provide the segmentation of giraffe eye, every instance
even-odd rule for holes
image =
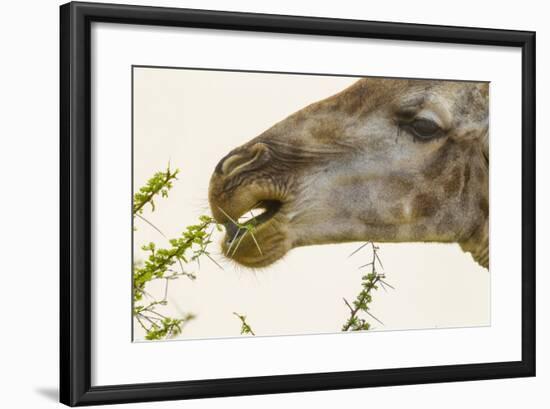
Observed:
[[[415,138],[423,141],[427,141],[442,136],[443,131],[439,125],[435,121],[425,118],[417,118],[410,123],[406,125],[406,128],[411,131]]]

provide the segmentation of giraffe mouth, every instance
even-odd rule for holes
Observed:
[[[248,234],[254,235],[254,231],[266,224],[278,213],[283,205],[282,201],[276,200],[262,200],[244,212],[236,219],[231,219],[222,224],[225,228],[226,236],[225,242],[227,246],[232,246],[245,235]]]

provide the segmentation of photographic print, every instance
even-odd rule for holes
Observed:
[[[134,341],[150,341],[426,329],[487,326],[491,324],[489,252],[489,82],[444,80],[221,70],[174,67],[133,66],[132,71],[133,195],[131,204],[133,223],[132,316]]]

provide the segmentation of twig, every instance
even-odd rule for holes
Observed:
[[[256,335],[249,324],[246,321],[246,316],[244,315],[238,314],[237,312],[233,312],[233,314],[239,318],[241,322],[241,335],[250,334],[254,337]]]
[[[359,318],[359,312],[364,312],[382,325],[385,324],[369,311],[369,305],[372,301],[371,291],[377,289],[377,283],[386,291],[385,285],[393,289],[394,288],[382,280],[386,276],[377,272],[376,262],[383,268],[381,261],[377,253],[379,249],[373,242],[366,242],[353,252],[349,257],[353,255],[370,244],[372,248],[372,261],[359,267],[359,269],[370,266],[372,272],[362,277],[362,290],[356,298],[352,305],[344,298],[344,302],[350,311],[350,315],[346,322],[342,327],[342,331],[350,331],[367,330],[371,328],[370,324],[366,320]]]
[[[155,207],[153,200],[154,197],[162,191],[164,195],[163,189],[171,189],[171,180],[177,179],[178,169],[177,169],[172,173],[170,170],[170,165],[168,165],[166,172],[159,172],[152,177],[147,183],[147,185],[140,189],[140,191],[134,195],[134,199],[133,214],[135,215],[139,213],[147,203],[151,204],[153,211]]]

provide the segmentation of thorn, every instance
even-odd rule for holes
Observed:
[[[351,253],[348,257],[349,258],[351,257],[362,249],[370,243],[368,242],[366,242],[357,249]]]
[[[232,254],[231,255],[232,258],[235,254],[242,241],[244,238],[248,233],[248,231],[246,231],[241,237],[238,242],[234,249]]]
[[[238,229],[235,234],[232,240],[231,240],[229,248],[227,250],[225,255],[227,256],[229,253],[232,247],[236,240],[239,233],[240,233],[240,229]]]
[[[386,281],[380,279],[379,281],[387,286],[392,289],[395,290],[395,288],[391,285],[386,282]]]
[[[135,215],[144,221],[148,224],[153,228],[165,238],[167,239],[167,236],[158,228],[152,223],[144,217],[138,213]]]
[[[251,230],[250,232],[251,236],[260,254],[260,255],[264,255],[263,254],[259,245],[253,233],[252,232]]]
[[[373,264],[373,262],[370,262],[368,263],[358,267],[358,269],[359,269],[369,266]]]
[[[378,322],[383,325],[385,324],[381,321],[368,311],[366,311],[366,313]]]
[[[222,270],[224,270],[222,266],[215,261],[208,253],[204,253],[210,260]]]
[[[376,258],[378,261],[378,262],[382,268],[383,270],[384,268],[384,267],[377,253],[376,252],[374,253]]]
[[[345,303],[353,314],[354,310],[349,303],[344,297],[343,299]]]
[[[218,208],[225,216],[229,218],[229,219],[235,226],[240,227],[240,225],[231,218],[222,208],[218,206]]]

